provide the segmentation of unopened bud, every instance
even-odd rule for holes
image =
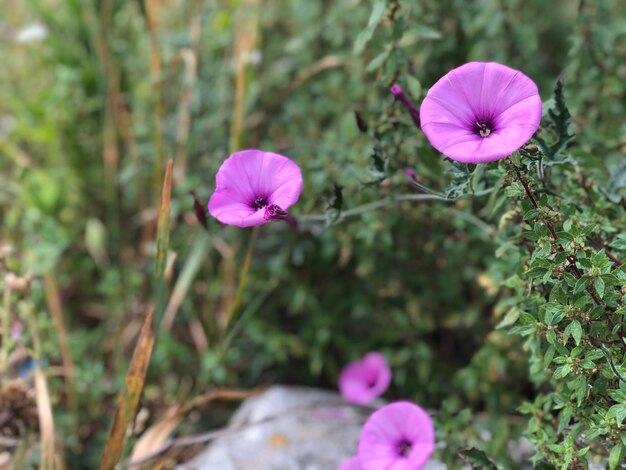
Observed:
[[[409,113],[413,121],[418,128],[420,127],[420,115],[419,111],[415,105],[411,100],[404,92],[400,85],[394,83],[390,88],[391,93],[394,95],[395,99],[402,103]]]
[[[191,194],[194,200],[194,211],[197,219],[202,226],[206,229],[208,228],[208,224],[205,206],[199,201],[195,191],[190,191]]]
[[[358,129],[361,131],[359,132],[366,134],[368,131],[368,126],[367,124],[358,111],[354,111],[354,113]]]

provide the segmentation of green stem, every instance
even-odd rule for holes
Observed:
[[[227,330],[230,323],[231,319],[239,307],[247,282],[252,260],[253,252],[259,229],[256,225],[252,230],[252,234],[248,244],[242,268],[239,282],[235,298],[226,318],[226,319],[223,331]]]
[[[434,194],[406,194],[398,196],[383,199],[369,203],[341,212],[335,223],[339,223],[348,218],[387,207],[395,205],[400,202],[409,201],[426,201],[430,200],[446,202],[452,202],[456,199],[450,199]],[[305,215],[297,218],[298,222],[302,223],[313,222],[322,222],[327,220],[326,214],[313,214],[311,215]]]

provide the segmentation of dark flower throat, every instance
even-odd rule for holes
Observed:
[[[396,448],[399,456],[405,457],[409,455],[412,449],[412,445],[411,444],[408,440],[404,439],[397,445],[397,447]]]
[[[491,120],[485,119],[480,119],[475,122],[473,131],[478,135],[483,138],[488,137],[494,130],[494,126]]]
[[[253,202],[252,206],[255,210],[259,210],[267,206],[268,204],[267,198],[263,197],[256,197]]]

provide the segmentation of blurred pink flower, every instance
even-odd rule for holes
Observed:
[[[353,456],[341,464],[338,470],[363,470],[363,468],[360,463],[359,457],[357,456]]]
[[[339,388],[342,395],[346,400],[357,404],[365,404],[382,395],[387,389],[391,381],[391,371],[383,355],[376,352],[370,352],[364,356],[361,360],[349,363],[341,372],[339,378]]]
[[[536,84],[528,77],[521,72],[497,63],[470,62],[451,71],[443,77],[429,90],[420,108],[421,127],[433,146],[449,158],[465,163],[484,163],[508,157],[528,141],[539,127],[542,113],[542,105]]]
[[[208,204],[210,214],[224,224],[246,227],[264,224],[273,220],[289,219],[286,209],[296,203],[301,193],[302,185],[302,176],[299,166],[287,157],[277,154],[260,150],[245,150],[235,153],[223,162],[216,176],[216,188]]]
[[[385,406],[372,414],[366,422],[363,428],[359,443],[358,456],[362,470],[421,470],[428,460],[433,451],[435,443],[435,432],[431,418],[421,407],[409,402],[396,402]]]

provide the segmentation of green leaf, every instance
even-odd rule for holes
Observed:
[[[576,294],[582,292],[586,289],[587,285],[587,279],[583,277],[583,278],[578,279],[574,288],[574,294]]]
[[[557,158],[567,145],[575,136],[569,132],[570,119],[571,115],[565,103],[563,80],[558,78],[554,92],[554,106],[547,111],[546,127],[552,131],[555,136],[555,141],[549,144],[542,138],[537,136],[536,139],[541,150],[545,157],[544,165],[558,163],[562,164],[576,162],[572,159],[565,159],[557,162]]]
[[[414,28],[417,32],[420,38],[425,39],[430,39],[437,40],[442,38],[442,34],[438,31],[434,29],[427,26],[418,24]]]
[[[599,277],[594,280],[594,286],[600,298],[604,298],[605,286],[605,282],[602,277]]]
[[[544,361],[543,359],[544,368],[548,368],[554,358],[555,350],[554,346],[549,346],[544,355]]]
[[[376,70],[381,67],[390,55],[391,49],[386,49],[379,54],[367,65],[366,70],[368,72],[372,72]]]
[[[573,320],[568,327],[570,330],[571,335],[575,342],[577,346],[579,345],[582,337],[583,332],[581,324],[576,320]]]
[[[564,365],[557,368],[554,373],[553,376],[554,379],[557,380],[567,376],[570,372],[571,372],[572,368],[570,364],[564,364]]]
[[[608,461],[608,465],[610,470],[616,469],[620,463],[622,455],[622,451],[623,447],[621,444],[616,444],[611,450]]]
[[[478,449],[474,448],[462,450],[459,453],[462,460],[470,465],[474,469],[481,469],[498,470],[497,466],[490,460],[484,452]]]
[[[522,336],[527,336],[535,332],[536,330],[535,326],[533,325],[526,325],[524,326],[516,326],[511,328],[508,332],[509,336],[510,335],[518,334]]]
[[[534,470],[556,470],[556,467],[549,463],[544,461],[541,461],[534,466]]]
[[[607,419],[615,418],[617,425],[621,426],[623,422],[626,417],[626,404],[618,404],[614,405],[607,411],[606,416]]]
[[[413,99],[418,100],[421,96],[422,92],[422,88],[421,84],[418,79],[411,75],[406,75],[406,79],[408,90],[410,94]]]
[[[574,237],[568,232],[564,231],[557,232],[557,234],[560,241],[565,241],[570,242],[574,241]]]
[[[517,307],[513,307],[498,324],[495,329],[500,329],[512,325],[517,322],[521,312]]]
[[[354,53],[358,55],[358,54],[362,53],[366,45],[372,37],[376,28],[382,19],[386,8],[385,1],[379,1],[374,4],[372,12],[369,19],[368,25],[357,37],[354,47]]]

